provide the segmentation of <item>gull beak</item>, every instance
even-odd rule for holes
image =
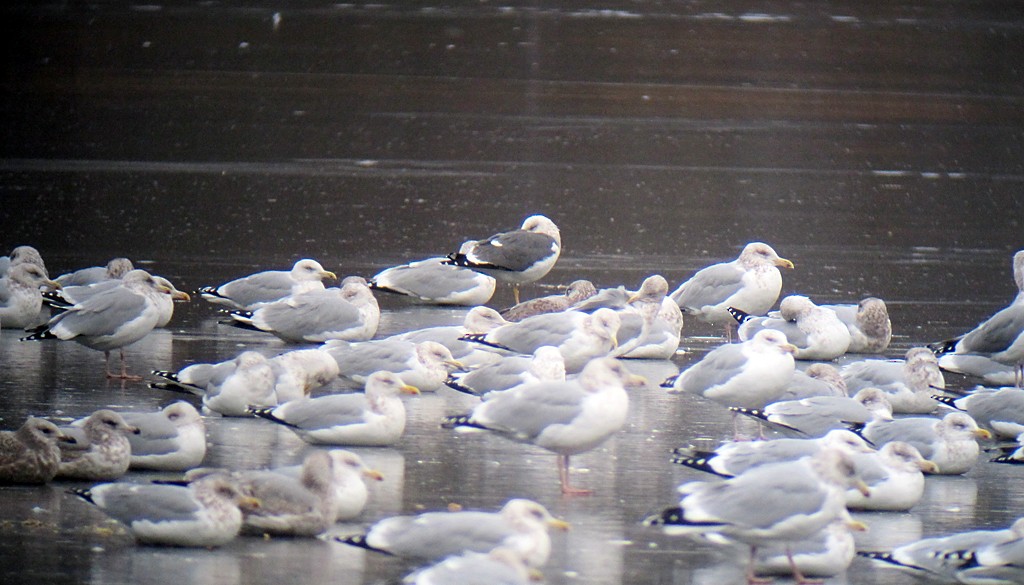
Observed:
[[[45,285],[55,290],[60,290],[62,289],[62,285],[55,281],[46,279],[44,282]]]
[[[58,431],[57,438],[59,442],[71,445],[77,444],[79,442],[75,438],[62,432]]]
[[[939,473],[939,466],[932,461],[928,460],[922,460],[918,462],[918,466],[923,472],[931,474],[935,474]]]
[[[847,526],[851,531],[862,532],[868,532],[868,526],[864,523],[860,521],[851,519],[847,522]]]
[[[792,354],[794,354],[797,352],[799,348],[798,349],[795,345],[788,343],[781,346],[784,352]]]
[[[333,280],[337,280],[337,276],[334,272],[328,271],[327,272],[326,270],[319,273],[320,277],[323,279],[325,278]]]
[[[555,518],[553,518],[547,521],[548,526],[563,531],[567,531],[570,529],[570,525],[568,522]]]
[[[865,497],[870,497],[871,494],[869,486],[861,480],[858,479],[854,485],[855,489],[859,492]]]
[[[790,260],[783,258],[779,258],[773,263],[778,267],[790,269],[794,269],[795,268],[794,264]]]
[[[127,428],[128,432],[129,432],[134,435],[138,435],[141,433],[141,429],[139,427],[133,426],[128,426]]]
[[[992,434],[988,430],[979,428],[973,431],[973,435],[977,438],[984,439],[992,439]]]
[[[363,476],[369,479],[377,481],[383,481],[384,477],[381,472],[373,469],[367,469],[363,471]]]
[[[400,392],[407,394],[414,395],[419,395],[421,392],[417,387],[406,384],[403,384],[400,389]]]
[[[468,371],[468,369],[462,362],[452,359],[454,360],[447,360],[443,363],[454,368],[458,371]]]
[[[261,502],[259,499],[252,497],[241,497],[238,502],[238,506],[241,510],[245,511],[250,510],[257,510],[261,508]]]
[[[187,292],[175,290],[171,295],[173,300],[178,300],[186,302],[190,302],[191,298]]]

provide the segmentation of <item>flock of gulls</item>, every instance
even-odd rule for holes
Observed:
[[[479,398],[475,408],[437,420],[437,433],[483,432],[553,452],[565,497],[592,493],[571,481],[570,457],[592,450],[622,431],[629,417],[630,393],[652,390],[648,381],[630,371],[630,360],[671,360],[679,351],[684,318],[722,329],[725,342],[661,385],[668,393],[690,394],[732,413],[733,425],[713,451],[681,444],[665,461],[706,472],[708,479],[679,485],[678,494],[651,494],[651,508],[664,510],[641,521],[645,526],[729,546],[747,547],[746,577],[753,584],[770,575],[791,575],[798,582],[841,574],[858,554],[939,582],[1024,583],[1024,518],[1006,529],[939,535],[885,551],[855,551],[852,532],[866,529],[849,510],[907,511],[919,502],[929,475],[966,473],[982,458],[981,440],[1006,445],[992,462],[1024,463],[1024,250],[1012,259],[1019,294],[1012,304],[960,338],[911,348],[903,359],[882,359],[893,332],[884,301],[873,297],[845,305],[819,305],[803,294],[780,298],[783,270],[795,267],[765,243],[748,243],[735,260],[702,268],[671,292],[666,278],[652,274],[635,290],[575,281],[561,294],[519,302],[519,286],[545,277],[560,256],[561,234],[550,218],[528,217],[521,228],[464,244],[457,252],[386,269],[368,280],[354,275],[326,287],[337,276],[309,258],[286,270],[261,272],[194,292],[218,308],[222,325],[265,332],[300,347],[272,357],[248,350],[226,361],[151,372],[150,385],[185,396],[157,412],[98,411],[63,427],[37,416],[0,435],[0,483],[29,484],[64,479],[102,483],[69,491],[127,526],[140,544],[217,547],[241,534],[317,537],[339,521],[359,519],[368,496],[367,482],[382,478],[345,446],[392,446],[405,432],[405,395],[453,390]],[[51,280],[38,250],[22,245],[0,260],[0,324],[26,342],[75,342],[105,353],[108,377],[142,380],[130,374],[123,349],[171,320],[175,303],[192,296],[121,258]],[[548,530],[568,527],[535,500],[513,499],[498,511],[445,510],[385,518],[337,542],[423,562],[407,583],[518,584],[537,579],[552,550]],[[207,453],[204,416],[256,417],[287,428],[316,448],[296,467],[246,471],[201,467]],[[375,294],[399,294],[421,303],[468,306],[463,325],[433,327],[377,338],[380,311]],[[976,376],[984,384],[963,395],[946,392],[942,369]],[[151,483],[118,481],[130,468],[180,473],[180,480]],[[499,282],[513,286],[517,305],[500,312],[486,306]],[[110,355],[120,353],[120,368],[111,369]]]

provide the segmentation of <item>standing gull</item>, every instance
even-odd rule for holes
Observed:
[[[629,373],[625,366],[613,358],[600,358],[590,362],[575,381],[557,382],[545,382],[523,386],[493,395],[468,414],[446,418],[442,426],[465,431],[479,430],[492,432],[515,441],[536,445],[557,454],[561,487],[563,494],[590,494],[590,490],[573,488],[569,481],[569,456],[586,452],[601,444],[622,428],[626,420],[629,402],[624,386],[634,383],[637,377]]]
[[[0,431],[0,484],[35,484],[46,483],[54,478],[58,470],[61,458],[58,441],[70,441],[53,423],[41,418],[29,417],[17,431]]]
[[[250,413],[290,428],[306,442],[315,444],[378,446],[390,445],[400,438],[404,430],[406,419],[405,407],[398,393],[419,394],[418,388],[405,384],[396,374],[380,370],[367,377],[365,393],[336,394],[312,398],[300,398],[285,403],[275,408],[251,408]]]
[[[515,303],[520,303],[519,286],[540,279],[550,271],[559,257],[561,246],[560,232],[555,223],[541,214],[527,217],[520,229],[496,234],[484,240],[466,242],[458,252],[448,255],[449,263],[479,271],[512,285]]]
[[[759,242],[754,242],[746,245],[737,259],[731,262],[717,264],[701,269],[676,289],[670,296],[680,307],[684,315],[691,315],[704,322],[723,325],[730,331],[733,320],[727,310],[731,306],[750,315],[763,315],[774,305],[781,291],[782,279],[778,267],[793,269],[793,262],[778,256],[769,245]]]
[[[384,519],[371,526],[364,534],[335,539],[343,543],[404,558],[436,560],[468,551],[487,552],[499,547],[509,547],[532,568],[545,564],[550,554],[549,527],[565,530],[568,524],[555,518],[540,504],[527,499],[512,499],[507,502],[499,512],[463,511],[447,512],[429,512],[414,516],[397,516]]]
[[[37,325],[43,304],[43,297],[40,287],[45,286],[60,288],[59,284],[46,277],[45,269],[33,264],[23,263],[12,267],[6,276],[0,278],[0,327],[23,329]]]
[[[201,296],[209,302],[236,310],[252,310],[264,304],[273,302],[300,291],[322,288],[322,280],[326,278],[333,279],[337,278],[333,272],[325,270],[319,262],[309,259],[303,259],[296,262],[290,271],[264,271],[240,278],[215,287],[205,287],[198,289]]]
[[[235,538],[242,526],[242,513],[240,508],[251,509],[259,506],[259,502],[242,494],[226,477],[218,475],[191,482],[188,487],[174,485],[134,484],[122,482],[101,484],[88,489],[73,489],[68,491],[95,505],[111,517],[127,525],[137,540],[142,543],[175,546],[198,547],[213,547],[223,545]]]
[[[130,412],[122,413],[122,418],[129,424],[139,429],[139,434],[128,434],[131,451],[130,468],[165,471],[186,471],[201,464],[205,456],[207,448],[204,422],[198,411],[189,403],[182,401],[176,401],[155,412]]]
[[[104,352],[107,378],[142,379],[136,376],[129,376],[124,358],[124,347],[140,340],[154,329],[159,319],[157,300],[158,295],[169,295],[171,291],[157,282],[150,274],[142,270],[134,270],[123,276],[123,285],[112,288],[94,296],[53,317],[48,323],[23,340],[36,340],[57,339],[63,341],[73,340],[87,347]],[[110,373],[109,364],[110,351],[118,348],[121,358],[121,374]]]
[[[436,257],[392,267],[378,273],[369,280],[370,289],[406,296],[426,303],[446,305],[478,306],[489,301],[495,290],[496,281],[492,276],[467,268],[450,264],[445,257]]]
[[[65,427],[64,433],[76,437],[76,444],[61,446],[61,462],[58,472],[58,478],[100,481],[112,481],[120,478],[128,471],[131,459],[131,447],[127,435],[140,433],[138,428],[127,423],[118,413],[102,408],[86,418],[76,422],[74,427]],[[76,427],[80,427],[82,434],[74,434]]]

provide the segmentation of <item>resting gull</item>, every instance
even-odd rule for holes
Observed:
[[[55,316],[45,325],[39,328],[23,340],[40,340],[55,339],[63,341],[73,340],[87,347],[104,352],[107,378],[142,379],[136,376],[129,376],[124,358],[124,347],[142,339],[154,329],[160,317],[157,305],[157,296],[170,294],[170,290],[157,282],[149,273],[137,269],[126,274],[122,280],[122,285],[111,288],[84,301]],[[117,374],[110,372],[109,365],[110,352],[118,348],[121,358],[121,373]]]
[[[914,446],[902,441],[892,441],[883,445],[879,450],[851,454],[858,474],[870,490],[870,497],[866,497],[857,490],[846,490],[846,505],[850,510],[906,511],[917,505],[923,494],[925,482],[924,473],[933,474],[939,473],[939,468],[935,463],[924,458]]]
[[[464,431],[489,431],[515,441],[536,445],[557,454],[561,487],[563,494],[590,494],[590,490],[574,488],[569,483],[569,456],[586,452],[596,447],[620,430],[625,423],[630,402],[625,387],[637,379],[625,366],[613,358],[601,358],[589,362],[576,380],[561,382],[540,382],[491,395],[468,414],[446,418],[442,426]]]
[[[290,428],[306,442],[314,444],[384,446],[392,444],[400,438],[404,430],[406,419],[405,407],[398,393],[419,394],[417,388],[405,384],[399,376],[384,370],[371,374],[367,379],[365,393],[337,394],[292,400],[274,408],[251,408],[250,413]]]
[[[809,365],[803,370],[796,369],[783,394],[778,397],[775,401],[797,400],[817,396],[847,396],[847,386],[839,370],[831,364],[817,362]]]
[[[496,234],[486,239],[464,243],[459,252],[450,254],[447,262],[482,272],[513,286],[515,303],[520,303],[519,285],[538,280],[547,274],[555,264],[560,254],[561,242],[559,229],[550,219],[542,215],[535,215],[526,218],[520,229]]]
[[[64,433],[77,439],[75,445],[61,445],[61,463],[57,473],[57,478],[99,481],[112,481],[120,478],[128,471],[131,459],[131,446],[127,435],[141,433],[138,428],[128,423],[116,412],[106,409],[101,409],[63,429]]]
[[[965,473],[973,468],[977,461],[980,450],[977,440],[991,438],[991,433],[984,429],[979,428],[974,420],[964,412],[955,411],[947,414],[941,419],[926,417],[909,417],[890,420],[878,420],[865,424],[861,433],[863,437],[878,447],[892,441],[903,441],[916,447],[921,454],[938,466],[938,473],[945,475],[957,475]]]
[[[728,308],[739,323],[738,334],[741,340],[750,339],[756,332],[766,329],[772,329],[784,333],[788,341],[798,349],[794,354],[795,359],[826,361],[834,360],[846,353],[851,339],[850,332],[834,311],[815,305],[808,297],[801,295],[791,295],[784,298],[780,304],[779,316],[759,317],[750,316],[733,307]]]
[[[123,419],[129,424],[139,429],[139,434],[128,434],[131,451],[130,469],[138,469],[168,471],[186,471],[201,464],[206,454],[207,447],[204,421],[195,407],[184,401],[176,401],[155,412],[129,412],[121,413]]]
[[[111,280],[119,280],[135,268],[132,262],[128,258],[118,257],[112,259],[104,266],[97,266],[80,269],[59,276],[55,279],[63,287],[85,286]]]
[[[499,392],[523,385],[549,381],[564,381],[566,376],[564,360],[558,349],[551,346],[542,346],[535,351],[532,356],[522,356],[518,355],[501,357],[498,361],[463,372],[453,372],[446,381],[446,385],[455,390],[475,396],[484,396],[491,392]]]
[[[876,420],[892,420],[892,408],[883,392],[874,388],[864,388],[851,397],[839,396],[824,396],[772,403],[761,409],[732,408],[734,412],[755,418],[778,430],[806,437],[820,437],[832,430],[849,428],[850,424],[866,424]]]
[[[811,537],[786,544],[769,544],[758,548],[754,561],[754,575],[788,576],[792,574],[790,558],[802,576],[813,578],[823,578],[834,577],[847,570],[856,555],[855,540],[848,522],[843,519],[836,519]]]
[[[290,271],[264,271],[240,278],[215,287],[204,287],[199,289],[200,296],[210,302],[234,310],[253,310],[264,304],[273,302],[300,291],[323,288],[322,280],[328,278],[333,280],[337,278],[333,272],[325,270],[319,262],[309,259],[303,259],[296,262]]]
[[[530,568],[514,549],[499,547],[487,553],[473,552],[472,551],[449,557],[431,566],[421,568],[402,579],[405,585],[447,585],[457,583],[461,585],[528,585],[534,581]]]
[[[399,516],[383,519],[371,526],[364,534],[335,539],[339,542],[404,558],[438,560],[468,551],[485,553],[499,547],[508,547],[532,568],[543,566],[550,554],[549,527],[565,530],[568,524],[553,517],[541,504],[525,499],[512,499],[507,502],[499,512],[467,511],[429,512],[413,516]]]
[[[467,268],[451,265],[446,257],[437,257],[408,263],[383,270],[369,280],[370,289],[406,296],[429,304],[473,306],[482,305],[489,301],[495,290],[496,280],[492,276]]]
[[[852,521],[845,505],[845,490],[855,488],[868,495],[868,488],[858,476],[853,462],[848,454],[839,449],[827,448],[812,456],[793,462],[776,463],[760,466],[733,478],[719,481],[686,483],[678,489],[683,495],[679,504],[645,520],[645,524],[662,526],[666,533],[698,535],[718,543],[737,541],[747,544],[751,551],[747,574],[748,582],[756,582],[755,564],[758,548],[767,545],[786,545],[788,558],[792,555],[791,543],[811,537],[835,520],[846,521],[850,527],[864,529],[862,523]],[[790,561],[790,567],[796,582],[803,582],[804,578],[796,564]]]
[[[705,267],[679,286],[670,296],[680,307],[684,315],[691,315],[704,322],[723,325],[730,331],[733,320],[727,310],[729,306],[751,315],[763,315],[774,305],[781,291],[782,279],[778,267],[793,269],[792,261],[780,257],[769,245],[759,242],[754,242],[746,245],[736,260]]]
[[[329,340],[363,341],[371,338],[375,335],[380,319],[379,305],[362,277],[348,277],[343,280],[340,288],[324,288],[300,292],[263,305],[251,311],[237,310],[229,312],[231,319],[222,323],[270,333],[287,342],[294,343],[322,343]]]
[[[33,264],[41,268],[48,278],[48,272],[46,268],[44,260],[38,250],[32,246],[26,245],[21,245],[14,248],[8,256],[0,257],[0,278],[5,277],[10,268],[24,263]]]
[[[934,392],[945,388],[945,381],[934,354],[925,347],[916,347],[908,350],[904,360],[884,360],[874,359],[851,362],[842,367],[841,372],[849,392],[856,392],[867,387],[877,388],[885,392],[894,412],[901,414],[927,414],[935,411],[938,405],[933,396]]]
[[[283,403],[294,399],[308,396],[315,390],[328,385],[335,381],[340,373],[337,362],[331,355],[321,349],[299,349],[282,353],[269,360],[275,376],[274,392],[278,402]]]
[[[0,278],[0,325],[5,328],[25,329],[36,325],[43,305],[43,297],[39,287],[47,286],[59,288],[58,284],[47,277],[44,269],[34,264],[24,263],[13,266],[5,277]]]
[[[360,456],[354,452],[342,449],[332,449],[327,451],[333,462],[333,475],[331,482],[334,493],[331,499],[331,513],[337,522],[349,521],[361,515],[370,495],[365,480],[383,481],[384,477],[379,471],[369,468]],[[303,466],[288,466],[273,469],[274,472],[296,477],[301,476]]]
[[[187,486],[148,484],[134,484],[123,482],[101,484],[88,489],[72,489],[68,491],[95,505],[111,517],[125,524],[140,543],[192,547],[216,547],[231,541],[238,533],[242,524],[242,509],[252,509],[259,506],[259,502],[242,494],[225,476],[212,476],[191,483]]]
[[[55,478],[61,459],[59,442],[66,442],[70,440],[56,425],[44,419],[33,417],[29,417],[17,431],[0,431],[0,484],[36,484],[45,483]]]
[[[848,328],[851,338],[847,353],[856,353],[877,354],[883,352],[889,345],[892,335],[892,327],[885,302],[881,299],[874,297],[866,297],[856,304],[819,305],[822,307],[834,311],[838,317]]]
[[[1015,440],[1024,430],[1024,389],[1010,387],[997,389],[978,388],[965,396],[957,398],[938,396],[933,398],[945,405],[968,413],[978,425],[992,432],[996,438]]]
[[[456,369],[462,368],[463,364],[454,359],[449,349],[437,342],[427,341],[417,343],[395,339],[384,339],[349,344],[344,342],[327,344],[325,350],[338,364],[340,377],[358,384],[365,384],[371,374],[381,371],[391,372],[398,375],[404,382],[417,388],[422,392],[433,392],[443,387],[448,375]]]
[[[507,322],[496,310],[483,306],[477,306],[466,312],[462,325],[438,326],[414,330],[393,335],[386,339],[409,341],[419,343],[426,341],[433,341],[441,344],[448,348],[454,358],[466,367],[478,366],[496,361],[500,356],[476,343],[460,339],[465,335],[485,333]]]
[[[536,298],[523,301],[501,312],[502,317],[511,322],[516,322],[535,315],[565,311],[598,293],[595,287],[589,280],[575,280],[568,285],[563,293]]]

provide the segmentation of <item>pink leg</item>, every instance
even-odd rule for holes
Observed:
[[[789,547],[787,545],[786,550],[787,558],[791,568],[795,582],[799,584],[812,584],[823,583],[824,580],[809,579],[802,574],[794,561]]]
[[[757,547],[751,546],[750,558],[747,569],[746,574],[747,581],[749,585],[763,584],[772,582],[772,578],[761,578],[757,577],[754,570],[755,566],[756,554]]]
[[[138,381],[144,379],[140,376],[128,375],[127,368],[123,348],[120,349],[121,369],[120,374],[112,374],[109,370],[109,352],[106,352],[107,369],[106,374],[108,378],[114,378],[118,379]]]
[[[557,457],[562,493],[566,495],[589,495],[594,493],[590,490],[579,488],[573,488],[569,483],[569,455]]]

